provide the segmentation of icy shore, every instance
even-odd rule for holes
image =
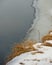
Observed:
[[[6,65],[52,65],[52,47],[48,46],[43,46],[42,43],[38,43],[32,46],[37,49],[36,51],[32,51],[24,53],[18,56],[17,56],[7,63]],[[50,42],[51,42],[51,41],[50,40]]]
[[[33,23],[31,27],[27,33],[26,37],[29,39],[34,40],[38,41],[37,42],[41,41],[41,38],[45,35],[46,35],[48,31],[52,30],[52,0],[34,0],[33,5],[34,10],[35,8],[36,13],[34,13],[35,16],[35,20],[34,18]]]

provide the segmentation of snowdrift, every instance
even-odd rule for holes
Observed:
[[[41,43],[37,43],[34,41],[35,42],[31,41],[26,41],[20,44],[18,44],[14,47],[13,52],[8,58],[9,60],[10,61],[5,64],[8,65],[52,65],[52,36],[51,38],[52,34],[48,33],[50,34],[48,34],[42,38],[42,42]]]

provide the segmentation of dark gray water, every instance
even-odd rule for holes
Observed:
[[[14,45],[14,42],[19,42],[24,39],[25,36],[27,31],[30,27],[32,23],[34,10],[33,9],[31,6],[32,4],[32,0],[0,0],[0,65],[2,65],[6,56],[10,53],[11,47],[12,46]]]

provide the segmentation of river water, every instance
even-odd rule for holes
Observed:
[[[2,65],[5,57],[10,53],[11,47],[12,46],[13,46],[15,42],[19,42],[24,39],[25,36],[27,31],[31,26],[32,22],[33,24],[33,20],[34,16],[33,18],[34,9],[32,7],[32,0],[1,0],[0,3],[0,64]]]

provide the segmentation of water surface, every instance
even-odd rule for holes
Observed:
[[[9,54],[11,46],[15,45],[14,44],[14,42],[19,42],[24,39],[25,36],[27,31],[30,27],[32,23],[34,10],[33,9],[31,6],[32,4],[32,0],[1,0],[0,3],[0,54],[1,58],[0,59],[0,64],[3,65],[1,63],[3,63],[4,58]]]

